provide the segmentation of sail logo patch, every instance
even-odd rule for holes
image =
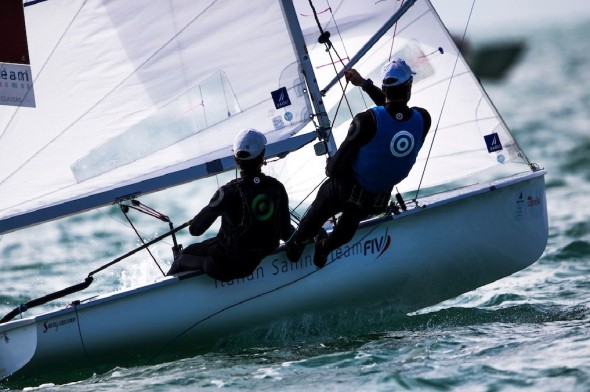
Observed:
[[[395,134],[390,143],[390,148],[392,155],[399,158],[404,157],[410,153],[413,149],[415,142],[413,135],[407,131],[403,130]]]
[[[281,116],[276,116],[272,118],[272,120],[274,129],[277,130],[281,129],[285,127],[285,124]]]
[[[18,64],[2,63],[0,70],[0,105],[30,107],[36,107],[31,70],[29,65],[25,64]]]
[[[489,153],[499,151],[503,149],[499,137],[497,133],[495,133],[488,135],[484,135],[484,139]]]
[[[277,90],[271,92],[271,95],[276,109],[278,109],[291,105],[291,103],[286,87],[282,87]]]

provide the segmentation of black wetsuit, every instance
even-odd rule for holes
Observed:
[[[242,173],[242,177],[231,181],[218,189],[207,206],[202,209],[193,219],[189,228],[191,235],[200,236],[221,216],[221,226],[217,236],[188,246],[172,264],[168,275],[190,270],[201,270],[216,279],[225,281],[248,276],[254,271],[264,257],[272,253],[279,245],[280,239],[287,241],[295,229],[291,226],[288,205],[288,197],[284,186],[277,180],[258,171],[254,173]]]
[[[367,110],[356,115],[349,128],[347,136],[333,157],[328,160],[326,168],[326,175],[330,178],[320,187],[316,198],[301,221],[294,238],[299,243],[309,241],[317,234],[323,223],[338,213],[342,213],[330,236],[323,243],[323,248],[327,251],[333,250],[351,240],[361,220],[365,219],[369,214],[382,212],[386,209],[391,193],[391,189],[385,192],[373,193],[364,190],[355,180],[352,166],[359,153],[360,148],[369,142],[376,134],[377,125],[372,110]],[[370,84],[365,90],[376,104],[383,106],[392,117],[402,122],[408,120],[414,111],[405,104],[397,102],[385,102],[385,95],[379,88]],[[431,125],[431,117],[425,109],[415,107],[422,117],[424,128],[421,143],[422,144]]]

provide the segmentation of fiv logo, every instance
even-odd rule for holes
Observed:
[[[386,252],[389,247],[391,243],[391,238],[388,233],[388,227],[387,227],[384,234],[379,237],[375,237],[364,241],[363,246],[363,252],[364,256],[376,254],[375,260],[382,256]]]

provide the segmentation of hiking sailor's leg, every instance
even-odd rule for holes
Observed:
[[[367,216],[367,211],[356,208],[353,208],[343,211],[332,231],[324,241],[324,246],[327,250],[331,251],[350,241],[353,237],[361,220]]]
[[[341,211],[342,202],[339,199],[339,193],[337,184],[331,177],[319,188],[316,198],[302,219],[296,232],[293,238],[298,242],[303,242],[312,240],[326,221],[337,213]]]
[[[188,271],[192,271],[199,270],[204,271],[204,266],[207,262],[207,257],[193,255],[185,253],[181,253],[174,261],[166,275],[169,276],[178,273]]]
[[[356,231],[361,220],[367,216],[367,211],[355,207],[351,208],[349,207],[343,211],[337,223],[328,237],[317,242],[314,254],[314,263],[318,268],[322,268],[326,264],[328,255],[334,250],[348,242],[353,238]]]
[[[296,231],[286,245],[287,249],[287,256],[291,261],[295,262],[299,260],[303,251],[305,244],[314,238],[328,219],[339,211],[338,207],[340,204],[337,199],[338,192],[332,179],[328,179],[319,189],[316,198],[308,210],[303,217]]]
[[[166,275],[167,276],[182,272],[200,270],[205,272],[205,266],[208,261],[208,251],[207,253],[208,245],[202,242],[189,245],[182,251],[178,257],[176,257]]]

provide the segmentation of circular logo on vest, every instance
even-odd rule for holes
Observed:
[[[265,221],[269,219],[273,215],[274,211],[274,204],[272,200],[268,195],[264,194],[258,194],[254,199],[251,206],[251,210],[255,218],[260,221]]]
[[[253,181],[255,184],[259,184],[260,183],[260,179],[259,177],[255,177],[254,176]]]
[[[409,154],[412,150],[414,146],[415,141],[413,135],[407,131],[404,130],[397,133],[392,139],[390,143],[390,149],[392,154],[397,157],[403,157]]]

